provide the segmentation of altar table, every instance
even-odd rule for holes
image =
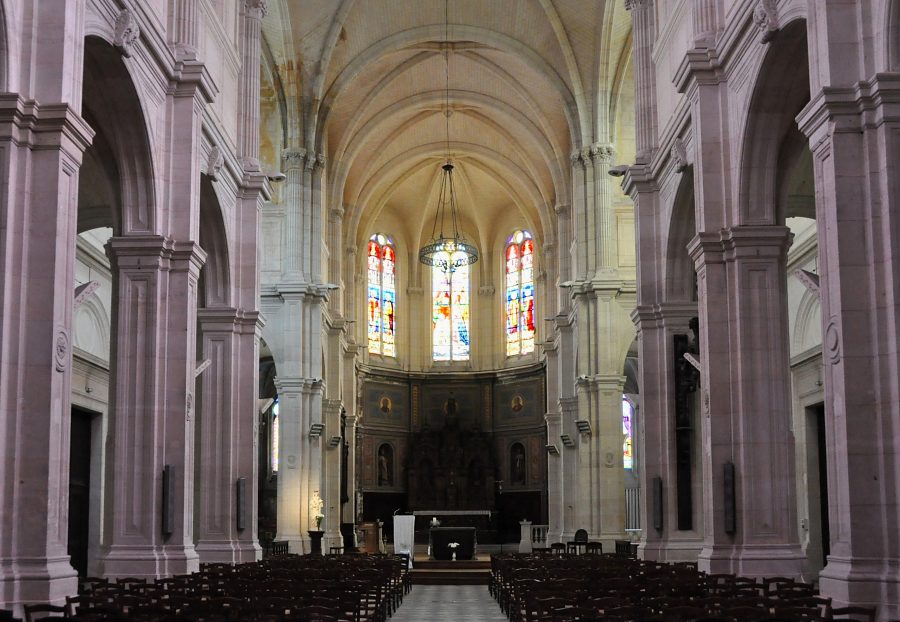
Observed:
[[[476,531],[474,527],[432,527],[429,532],[429,542],[433,559],[442,560],[450,560],[453,552],[447,545],[452,542],[456,542],[460,545],[456,550],[456,560],[469,560],[474,559],[476,543]]]

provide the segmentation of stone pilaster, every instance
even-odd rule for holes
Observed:
[[[196,59],[197,55],[200,24],[200,4],[194,0],[174,0],[172,39],[177,57],[181,60]]]
[[[692,17],[694,41],[695,47],[700,48],[711,48],[715,47],[718,34],[721,28],[719,15],[720,13],[719,0],[694,0],[692,7]]]
[[[652,56],[656,38],[656,13],[655,0],[626,0],[626,8],[632,12],[633,55],[635,82],[636,138],[637,162],[642,163],[649,162],[651,156],[658,143],[658,126],[656,106],[656,85],[655,66]]]
[[[638,418],[637,451],[640,457],[641,509],[642,538],[639,551],[642,559],[658,561],[694,561],[702,545],[702,516],[695,510],[692,530],[679,530],[678,520],[675,394],[675,363],[674,336],[678,334],[690,334],[689,322],[698,313],[696,303],[663,303],[652,305],[641,305],[632,313],[639,332],[640,382],[642,407]],[[656,509],[653,490],[655,478],[660,478],[662,485],[662,507]],[[657,530],[655,518],[656,512],[661,512],[662,518],[661,528]],[[701,481],[700,473],[694,472],[693,479],[698,486]],[[694,495],[695,506],[700,507],[701,495]]]
[[[900,507],[900,485],[892,473],[900,472],[900,403],[897,372],[900,360],[896,326],[900,308],[896,292],[900,291],[900,242],[896,234],[897,215],[900,210],[900,175],[895,162],[900,149],[900,80],[896,74],[878,74],[869,80],[845,87],[828,87],[816,95],[800,116],[800,127],[807,136],[813,149],[820,266],[820,297],[822,308],[826,438],[828,453],[828,490],[831,545],[826,567],[820,575],[821,590],[839,604],[879,604],[879,615],[886,619],[900,617],[900,572],[892,561],[900,558],[900,544],[895,535]],[[816,7],[822,21],[834,8]]]
[[[155,577],[196,571],[199,561],[193,544],[195,385],[197,294],[197,282],[206,254],[193,242],[178,242],[158,235],[113,237],[108,244],[114,283],[111,365],[116,372],[110,398],[111,402],[104,516],[104,574],[108,576],[130,576]],[[163,468],[170,468],[173,505],[164,526]]]
[[[785,273],[790,234],[785,226],[745,226],[698,234],[689,247],[698,275],[701,361],[703,464],[704,480],[710,487],[704,496],[704,545],[699,557],[700,568],[708,572],[729,572],[749,576],[779,575],[800,576],[802,558],[796,524],[796,502],[792,435],[790,431],[790,396]],[[731,463],[735,469],[734,526],[726,523],[725,465]]]
[[[258,436],[255,402],[248,399],[250,391],[242,390],[242,384],[249,384],[242,372],[248,371],[245,364],[256,351],[259,317],[257,312],[246,313],[230,308],[200,309],[198,317],[202,348],[199,358],[211,362],[198,379],[197,458],[196,462],[197,490],[196,499],[197,551],[201,562],[241,563],[258,559],[261,551],[256,540],[255,530],[257,509],[257,463],[255,459]],[[244,498],[238,499],[238,481],[242,477],[244,481]]]
[[[563,456],[549,456],[547,465],[548,471],[548,538],[551,543],[563,541],[563,530],[562,519],[565,513],[564,501]],[[560,437],[563,432],[563,415],[559,413],[545,413],[545,419],[548,443],[557,445],[564,455],[565,451],[561,446]],[[529,531],[529,545],[530,543],[530,529]]]
[[[322,526],[325,533],[323,541],[323,552],[328,553],[330,546],[342,546],[342,539],[340,530],[341,516],[341,502],[340,498],[341,478],[341,461],[342,447],[340,443],[332,444],[329,439],[340,437],[341,426],[342,402],[338,399],[322,399],[322,417],[325,424],[325,429],[321,443],[323,455],[323,467],[322,484],[320,490],[324,504],[323,513],[325,517]]]
[[[343,504],[342,522],[349,523],[356,523],[356,495],[355,484],[357,480],[356,473],[356,446],[357,426],[360,418],[347,408],[348,412],[345,419],[345,441],[348,445],[346,457],[347,461],[346,469],[348,486],[347,492],[348,500]]]
[[[261,22],[267,11],[267,0],[241,0],[238,42],[241,61],[240,84],[238,91],[238,152],[245,170],[259,170],[259,113],[261,30]]]
[[[25,100],[18,93],[0,96],[0,178],[4,179],[3,208],[0,212],[0,304],[3,316],[0,325],[0,549],[0,607],[20,611],[21,604],[31,602],[61,602],[76,591],[77,581],[67,553],[73,292],[79,172],[83,153],[93,139],[93,131],[71,106]],[[42,28],[74,29],[73,15],[53,3],[41,2],[34,10],[40,14]],[[61,55],[77,53],[61,41],[49,55],[62,66]]]

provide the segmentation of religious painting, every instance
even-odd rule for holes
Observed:
[[[537,374],[525,380],[499,383],[495,386],[495,419],[496,425],[503,426],[520,425],[525,423],[532,424],[540,424],[544,414],[543,374]]]
[[[525,405],[525,401],[522,395],[517,393],[513,397],[510,403],[511,411],[518,413],[523,409]]]
[[[385,382],[372,382],[368,381],[364,384],[363,393],[363,399],[364,417],[372,424],[383,424],[392,427],[407,426],[409,413],[408,406],[408,386],[404,385]]]

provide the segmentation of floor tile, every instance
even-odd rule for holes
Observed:
[[[404,597],[403,603],[389,622],[508,622],[496,602],[490,595],[487,586],[473,585],[416,585],[411,592]]]

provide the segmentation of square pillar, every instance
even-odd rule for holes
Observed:
[[[698,560],[701,570],[714,573],[727,572],[748,576],[801,576],[803,556],[797,531],[793,447],[793,438],[790,428],[790,391],[786,301],[786,254],[792,236],[785,226],[746,226],[724,229],[714,233],[699,233],[688,247],[697,269],[700,306],[702,417],[701,425],[704,481],[709,487],[704,495],[704,545]],[[726,522],[725,464],[734,464],[734,528]]]
[[[159,235],[113,237],[108,244],[114,284],[111,365],[113,377],[105,490],[103,567],[105,576],[132,576],[152,578],[197,571],[198,560],[193,541],[194,487],[194,430],[197,294],[198,276],[206,255],[194,242],[177,242]],[[169,494],[171,509],[164,505],[163,468],[170,467]]]

